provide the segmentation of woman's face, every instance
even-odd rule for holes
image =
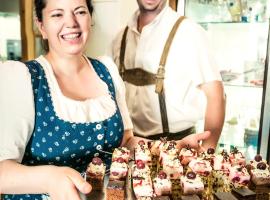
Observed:
[[[58,54],[68,54],[72,55],[81,54],[84,49],[88,39],[91,25],[91,17],[87,7],[86,0],[47,0],[46,6],[42,12],[43,18],[42,22],[37,22],[40,31],[44,39],[48,39],[49,47],[49,52],[54,52]]]

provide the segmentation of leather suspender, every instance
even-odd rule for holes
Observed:
[[[124,61],[125,57],[126,43],[126,39],[128,30],[128,26],[126,26],[126,27],[123,34],[121,42],[120,55],[120,69],[119,69],[121,77],[123,78],[124,76],[125,68]]]
[[[143,85],[153,84],[154,84],[151,80],[155,79],[155,84],[156,84],[155,91],[157,94],[158,92],[161,117],[162,123],[163,133],[165,136],[169,134],[169,129],[167,112],[166,105],[164,88],[165,68],[167,58],[170,47],[175,34],[180,24],[185,18],[184,16],[181,16],[175,23],[169,35],[164,47],[162,55],[160,60],[159,67],[157,73],[153,79],[153,74],[140,69],[134,69],[126,70],[125,67],[124,63],[126,44],[126,39],[128,30],[128,26],[125,28],[121,42],[120,55],[120,74],[122,77],[124,81],[130,82],[135,84],[136,85],[142,85],[141,82],[142,84],[143,79],[150,79]],[[129,76],[128,74],[132,75],[136,70],[140,70],[144,72],[144,75],[138,76],[141,77],[149,77],[147,78],[141,78],[141,80],[137,81],[133,80],[136,79],[135,74],[133,74],[133,76]]]

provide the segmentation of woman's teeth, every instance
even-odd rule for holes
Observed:
[[[69,40],[72,39],[78,38],[80,35],[80,33],[74,33],[76,34],[71,34],[63,35],[62,38],[65,39]]]

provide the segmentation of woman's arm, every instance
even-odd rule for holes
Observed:
[[[0,162],[0,193],[5,194],[49,194],[52,200],[80,200],[78,191],[84,193],[88,193],[92,190],[90,184],[85,181],[78,172],[70,168],[66,167],[59,167],[50,165],[38,166],[25,166],[16,162],[12,160],[5,160]]]

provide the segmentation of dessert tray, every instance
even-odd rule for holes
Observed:
[[[270,200],[270,175],[269,166],[265,160],[258,154],[253,160],[247,162],[242,153],[235,148],[231,152],[227,153],[226,151],[218,152],[211,148],[204,152],[198,153],[194,149],[187,147],[180,150],[176,148],[176,142],[162,139],[147,144],[140,140],[134,151],[134,158],[131,158],[129,149],[123,148],[116,148],[112,155],[112,165],[105,171],[100,161],[94,160],[89,165],[93,169],[87,169],[87,180],[93,185],[93,191],[83,199],[106,200],[182,200],[212,200],[216,199],[225,200],[235,200],[239,199],[252,200]]]

